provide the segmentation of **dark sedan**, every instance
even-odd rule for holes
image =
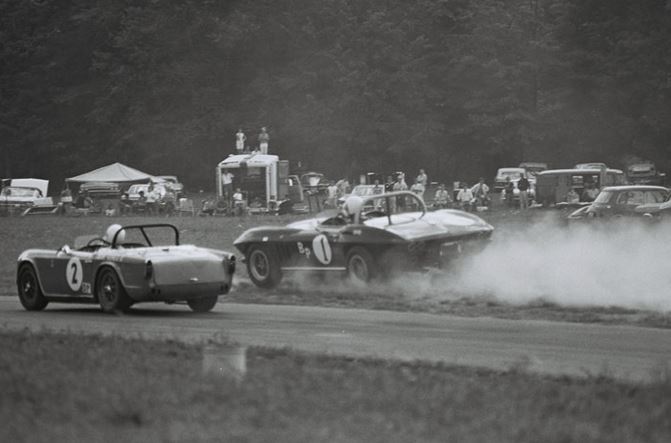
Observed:
[[[569,220],[580,220],[599,219],[618,218],[632,216],[641,216],[643,212],[638,208],[645,207],[657,207],[665,202],[669,199],[670,191],[666,187],[656,186],[627,185],[629,186],[619,186],[607,187],[602,190],[592,204],[586,208],[582,208],[575,211],[568,216]]]

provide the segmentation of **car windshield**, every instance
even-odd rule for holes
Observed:
[[[361,196],[367,196],[376,194],[380,194],[384,192],[384,187],[381,185],[376,186],[374,185],[358,185],[352,190],[352,195]]]
[[[503,171],[499,171],[497,175],[499,176],[497,177],[504,179],[509,178],[512,180],[516,180],[520,178],[521,176],[521,171],[509,170],[505,170]]]
[[[609,202],[613,194],[611,191],[602,191],[597,197],[593,203],[604,204]]]

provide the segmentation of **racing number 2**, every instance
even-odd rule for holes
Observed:
[[[79,291],[82,285],[83,273],[83,267],[81,262],[78,257],[71,257],[66,266],[66,279],[69,286],[72,291],[77,292]]]

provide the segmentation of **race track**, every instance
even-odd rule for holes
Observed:
[[[389,358],[404,360],[423,360],[507,370],[513,368],[550,374],[583,375],[607,375],[628,380],[642,381],[655,380],[671,366],[671,330],[618,326],[607,326],[558,322],[459,317],[429,314],[295,306],[220,303],[212,313],[195,315],[185,306],[169,306],[158,304],[139,305],[130,314],[119,316],[102,314],[95,305],[75,305],[51,304],[44,312],[25,312],[15,297],[0,297],[0,328],[15,330],[25,329],[125,335],[149,337],[168,337],[193,342],[226,338],[241,344],[276,347],[288,347],[304,351],[360,357]]]

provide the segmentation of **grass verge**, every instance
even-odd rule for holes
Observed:
[[[516,442],[557,441],[665,442],[671,440],[671,386],[668,381],[649,385],[632,385],[597,376],[585,379],[543,377],[516,370],[499,372],[431,364],[348,359],[306,354],[291,351],[250,348],[246,354],[246,372],[242,380],[204,371],[205,360],[219,344],[186,345],[175,341],[157,341],[125,338],[23,332],[0,332],[0,423],[0,441],[265,441],[286,442],[339,441],[402,441],[512,441]]]

